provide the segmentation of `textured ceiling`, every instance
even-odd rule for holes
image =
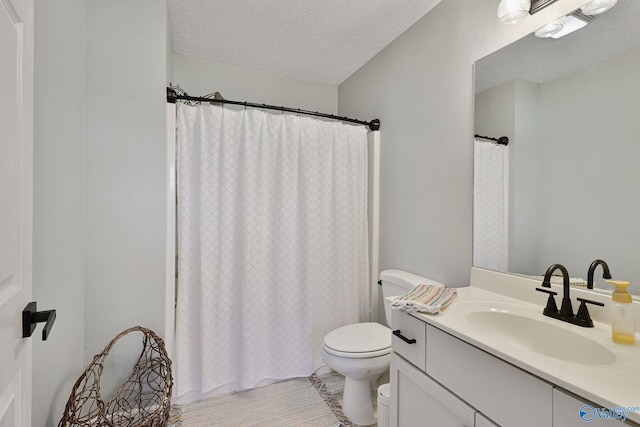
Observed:
[[[619,0],[615,7],[596,17],[585,27],[560,39],[539,39],[532,34],[478,61],[475,70],[476,75],[475,86],[476,94],[509,80],[518,79],[538,83],[544,83],[565,75],[581,70],[589,66],[640,48],[640,0]]]
[[[337,85],[341,83],[434,7],[441,0],[169,0],[169,29],[174,53],[190,55],[215,62],[243,67],[287,76],[301,80]]]

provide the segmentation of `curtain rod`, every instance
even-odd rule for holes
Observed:
[[[497,138],[479,135],[480,134],[475,134],[474,137],[488,140],[493,141],[500,145],[508,145],[509,141],[509,137],[504,136]]]
[[[167,102],[174,103],[179,100],[199,102],[206,102],[220,104],[229,104],[255,108],[274,110],[325,118],[345,122],[366,125],[370,130],[375,131],[380,129],[380,119],[374,119],[370,121],[365,121],[323,113],[281,106],[254,103],[243,101],[235,101],[224,99],[217,91],[213,98],[205,97],[194,97],[181,90],[179,87],[167,87]],[[177,89],[183,92],[183,94],[178,94]]]

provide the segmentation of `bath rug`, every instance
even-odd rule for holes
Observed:
[[[202,427],[207,426],[218,427],[277,427],[298,426],[321,427],[344,427],[352,425],[342,412],[339,399],[342,392],[341,377],[336,374],[313,375],[308,378],[293,379],[246,391],[222,395],[186,405],[173,405],[171,412],[169,426],[174,427]],[[330,382],[331,387],[327,387],[323,378]]]

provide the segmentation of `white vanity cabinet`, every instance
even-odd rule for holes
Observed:
[[[400,329],[402,337],[394,336],[392,342],[391,366],[390,375],[391,382],[390,427],[445,427],[449,426],[482,427],[558,427],[638,425],[628,420],[624,423],[614,419],[604,419],[598,415],[588,416],[589,408],[600,409],[591,403],[562,389],[456,337],[420,319],[395,310],[392,314],[392,325]],[[579,416],[581,407],[588,413]]]
[[[392,323],[409,342],[395,335],[392,340],[390,425],[402,427],[411,426],[485,426],[552,427],[552,392],[553,386],[410,315],[395,310],[392,314]]]
[[[393,351],[391,357],[390,371],[391,387],[391,401],[389,419],[390,426],[403,427],[450,427],[472,427],[476,426],[485,427],[496,427],[489,419],[483,416],[473,407],[442,385],[426,374],[427,328],[431,328],[426,323],[414,317],[398,311],[392,311],[392,322],[395,332],[392,339]]]

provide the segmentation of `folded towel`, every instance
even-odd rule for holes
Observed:
[[[579,287],[583,287],[583,288],[587,286],[587,282],[585,279],[576,277],[570,277],[569,282],[570,286]],[[550,279],[551,284],[563,285],[563,276],[559,275],[552,275]],[[544,276],[540,276],[522,275],[522,276],[542,281],[544,278]]]
[[[569,282],[570,286],[581,287],[586,287],[587,285],[587,281],[581,278],[570,277]],[[550,282],[553,284],[563,285],[564,280],[562,276],[552,276]]]
[[[420,284],[410,291],[394,299],[391,304],[392,309],[399,310],[406,312],[421,312],[429,314],[439,314],[449,306],[457,296],[457,292],[455,288],[447,288],[443,286]]]

